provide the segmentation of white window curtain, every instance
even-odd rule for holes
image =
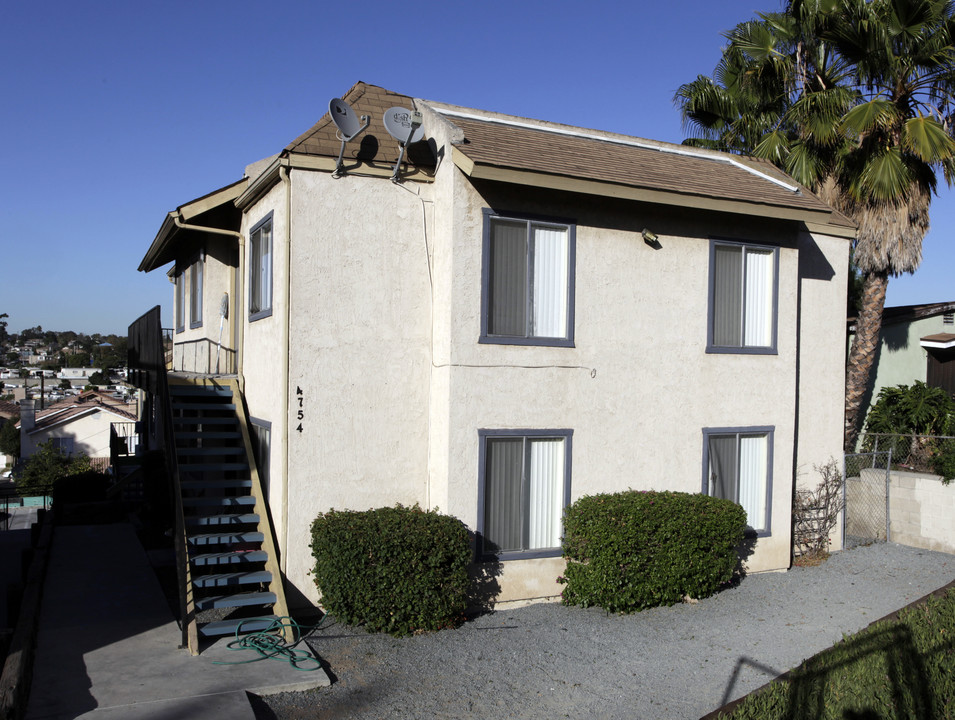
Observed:
[[[741,436],[739,440],[739,504],[746,510],[749,526],[757,529],[766,527],[766,510],[768,438],[765,434],[755,436]]]
[[[568,239],[566,230],[542,227],[533,227],[534,275],[534,304],[533,335],[537,337],[567,337],[568,285]]]
[[[745,292],[745,329],[744,344],[748,347],[766,347],[772,345],[772,319],[774,256],[772,251],[766,250],[747,249],[745,256],[746,273]]]
[[[563,441],[559,439],[530,439],[528,443],[530,450],[528,516],[528,528],[529,532],[528,545],[530,549],[552,548],[560,546],[562,499],[561,494],[563,486],[564,470],[564,454]]]

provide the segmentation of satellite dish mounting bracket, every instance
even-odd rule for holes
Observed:
[[[329,114],[337,129],[336,136],[341,142],[341,146],[335,169],[332,176],[336,178],[341,176],[343,157],[346,144],[368,128],[370,124],[370,115],[361,115],[361,125],[359,126],[357,117],[351,107],[345,101],[334,97],[329,104]]]

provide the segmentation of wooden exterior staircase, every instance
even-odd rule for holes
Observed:
[[[243,632],[253,632],[270,626],[275,619],[288,613],[269,516],[253,458],[247,419],[236,380],[221,378],[178,378],[170,375],[168,382],[172,432],[175,450],[174,479],[177,510],[177,544],[184,640],[194,654],[198,653],[199,636],[212,637],[234,633],[241,622]]]

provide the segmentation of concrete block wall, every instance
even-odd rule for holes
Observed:
[[[899,544],[955,554],[955,483],[944,485],[940,476],[921,473],[892,471],[890,478],[890,539]]]

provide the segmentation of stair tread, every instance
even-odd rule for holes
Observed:
[[[245,454],[245,447],[233,445],[231,446],[222,446],[180,447],[176,449],[177,456],[228,455],[234,455]]]
[[[184,480],[180,482],[181,489],[189,490],[212,489],[218,488],[225,489],[235,488],[236,489],[247,489],[252,487],[252,479],[211,479],[209,480]]]
[[[213,506],[230,507],[228,506],[241,507],[254,506],[256,501],[254,497],[250,495],[241,495],[239,496],[213,496],[183,497],[182,502],[184,506],[195,507],[208,507]]]
[[[239,423],[234,416],[218,416],[212,417],[208,416],[198,417],[173,417],[173,424],[186,425],[194,424],[213,425],[224,425],[231,424],[236,425]]]
[[[169,394],[175,397],[202,396],[210,396],[233,397],[232,389],[227,388],[222,388],[207,386],[196,386],[169,384]]]
[[[260,562],[265,562],[268,558],[268,553],[262,550],[254,550],[250,551],[238,551],[200,554],[190,558],[193,564],[199,566],[229,565]]]
[[[241,525],[258,524],[260,517],[258,514],[251,513],[247,514],[227,514],[203,516],[186,516],[184,519],[186,525],[191,527],[206,526]]]
[[[219,411],[230,410],[234,411],[236,407],[234,403],[228,402],[190,402],[172,401],[172,410],[214,410]]]
[[[277,619],[274,615],[270,615],[249,619],[240,619],[217,621],[198,625],[198,632],[205,636],[216,636],[221,635],[234,634],[239,627],[245,632],[254,632],[266,629],[272,625]]]
[[[197,610],[204,610],[216,608],[233,607],[240,607],[254,605],[270,605],[276,602],[276,597],[275,593],[265,591],[257,592],[247,592],[216,596],[198,599],[195,603]]]
[[[218,471],[241,470],[250,468],[248,463],[178,463],[179,471],[197,472],[218,470]]]
[[[264,538],[264,533],[257,531],[238,532],[202,533],[188,536],[187,541],[193,545],[220,544],[250,542],[261,542]]]
[[[192,581],[194,586],[203,588],[214,587],[218,587],[270,582],[272,578],[271,572],[264,570],[256,571],[241,571],[194,576]]]

